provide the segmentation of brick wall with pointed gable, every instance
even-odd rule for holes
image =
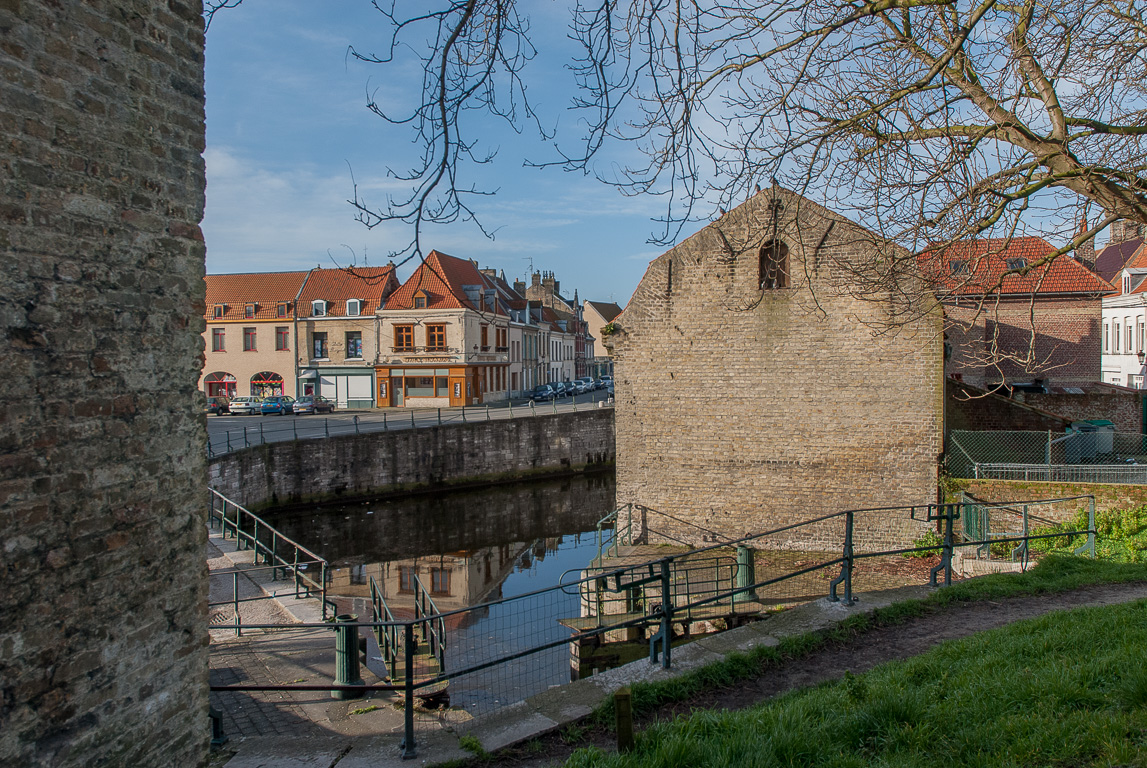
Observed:
[[[878,334],[869,326],[887,319],[886,306],[849,297],[844,276],[833,263],[864,261],[876,247],[873,237],[848,221],[783,190],[778,192],[784,207],[774,229],[771,191],[763,192],[651,263],[628,306],[615,323],[621,330],[605,339],[615,357],[617,474],[617,503],[636,502],[674,516],[650,518],[650,529],[698,543],[706,530],[732,537],[851,508],[934,502],[941,445],[943,384],[939,316],[930,316],[898,333]],[[788,245],[792,288],[761,290],[758,276],[760,246],[774,234]],[[918,535],[919,525],[900,518],[868,536],[885,544],[902,543]],[[829,534],[820,545],[836,546],[840,540]]]
[[[209,736],[207,705],[204,416],[195,385],[201,367],[204,300],[204,242],[199,228],[204,202],[203,22],[199,0],[88,0],[84,3],[0,0],[0,303],[0,360],[9,379],[0,415],[4,428],[0,460],[0,766],[196,766],[203,762]]]

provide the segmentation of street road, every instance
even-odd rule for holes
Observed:
[[[454,408],[345,410],[327,414],[248,416],[208,415],[208,456],[216,456],[261,443],[300,439],[312,439],[359,433],[429,427],[445,424],[466,423],[579,411],[611,405],[604,390],[550,402],[538,402],[531,408],[529,400],[516,400],[509,404],[504,403]]]

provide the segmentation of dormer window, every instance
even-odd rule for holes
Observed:
[[[280,318],[284,318],[288,317],[289,309],[289,302],[280,302],[277,306],[276,312],[276,316]]]
[[[216,304],[213,308],[213,317],[217,319],[223,318],[225,313],[225,305],[221,304]]]
[[[359,316],[361,312],[362,301],[358,299],[348,299],[346,303],[346,312],[347,316]]]
[[[254,303],[249,303],[245,305],[244,313],[244,317],[248,319],[254,318],[256,314],[257,309],[257,305]]]
[[[1122,282],[1123,286],[1122,293],[1126,295],[1131,293],[1131,276],[1128,274],[1124,274]]]
[[[322,317],[327,315],[327,302],[324,300],[314,300],[312,303],[312,315],[316,317]]]
[[[428,295],[425,290],[419,290],[414,294],[413,303],[415,309],[425,309],[428,304]]]
[[[1016,271],[1024,269],[1027,265],[1027,260],[1024,258],[1008,258],[1006,261],[1006,266],[1009,271]]]
[[[968,262],[965,260],[954,260],[950,262],[951,274],[956,275],[965,274],[969,274]]]

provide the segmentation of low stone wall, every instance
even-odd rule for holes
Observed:
[[[519,479],[530,476],[584,471],[611,466],[615,459],[613,409],[602,409],[585,412],[289,442],[269,443],[215,459],[209,465],[209,486],[249,509],[309,502],[352,499],[397,492],[411,492],[437,486]]]
[[[1034,482],[984,480],[957,480],[952,482],[978,500],[988,503],[1018,503],[1042,499],[1068,498],[1084,495],[1094,495],[1096,499],[1096,512],[1147,505],[1147,486],[1132,485]],[[1072,508],[1066,506],[1058,511],[1064,518],[1069,517],[1077,509],[1084,508],[1087,503],[1081,501]]]

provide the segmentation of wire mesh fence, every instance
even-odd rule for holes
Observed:
[[[506,401],[497,404],[465,407],[398,409],[355,414],[265,416],[251,416],[250,423],[222,429],[216,419],[209,420],[208,457],[212,458],[266,443],[328,438],[327,437],[434,427],[438,426],[535,417],[614,406],[613,401],[604,390],[557,400],[538,402],[528,400]]]
[[[600,546],[598,556],[582,570],[569,571],[554,586],[441,613],[432,602],[417,599],[403,613],[372,596],[370,621],[346,615],[337,618],[348,626],[366,630],[377,642],[377,683],[343,686],[349,690],[389,692],[403,711],[404,752],[411,755],[423,728],[466,722],[588,673],[600,663],[608,665],[643,657],[670,668],[674,644],[693,634],[729,627],[776,607],[823,598],[851,603],[856,591],[952,582],[954,555],[995,557],[1024,566],[1038,551],[1032,541],[1062,538],[1084,542],[1077,551],[1094,553],[1094,502],[1091,496],[1028,502],[1018,505],[982,505],[970,500],[959,503],[845,511],[698,549],[670,552],[646,545]],[[1086,527],[1074,530],[1062,524],[1082,507],[1089,510]],[[235,685],[213,686],[213,690],[245,690]],[[293,625],[326,629],[330,625]]]
[[[946,449],[948,471],[954,478],[1133,484],[1147,483],[1147,435],[1115,432],[1105,428],[1097,428],[1092,431],[1074,431],[1063,433],[1037,431],[973,431],[953,430],[949,432]]]

